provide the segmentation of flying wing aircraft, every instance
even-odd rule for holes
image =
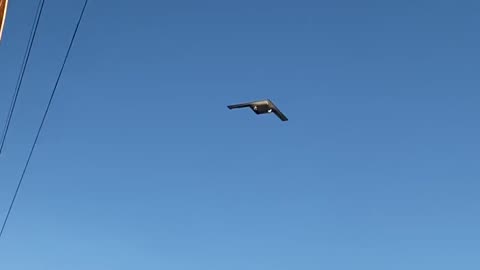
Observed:
[[[248,107],[252,109],[257,115],[259,114],[263,114],[274,113],[280,120],[284,121],[288,121],[288,119],[275,105],[271,100],[267,99],[266,100],[256,101],[245,103],[231,105],[227,106],[230,109],[246,108]]]

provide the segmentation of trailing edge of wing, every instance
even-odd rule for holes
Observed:
[[[242,108],[250,107],[251,103],[244,103],[240,104],[236,104],[227,106],[229,109],[233,109]]]
[[[273,111],[277,117],[278,117],[283,121],[288,121],[288,119],[282,112],[277,109]]]
[[[288,119],[278,108],[274,103],[269,100],[270,102],[270,106],[274,107],[273,108],[273,113],[279,118],[283,121],[288,121]]]

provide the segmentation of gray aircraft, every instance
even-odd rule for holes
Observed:
[[[231,105],[227,106],[230,109],[246,108],[248,107],[252,109],[257,115],[262,114],[274,113],[275,115],[283,121],[288,121],[288,119],[275,105],[271,100],[267,99],[266,100],[256,101],[245,103]]]

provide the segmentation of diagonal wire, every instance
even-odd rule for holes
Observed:
[[[6,216],[3,223],[2,227],[0,231],[0,241],[4,231],[7,223],[14,204],[20,188],[22,184],[24,177],[30,162],[36,145],[47,116],[50,108],[57,89],[58,84],[62,75],[64,68],[75,40],[76,35],[78,31],[79,26],[81,22],[87,5],[89,0],[85,0],[83,7],[72,37],[67,51],[62,65],[58,75],[49,100],[48,104],[46,108],[40,125],[37,132],[36,136],[25,165],[19,181]]]
[[[7,117],[0,141],[0,154],[2,153],[10,125],[16,105],[18,96],[19,94],[26,68],[27,67],[33,45],[37,31],[37,30],[44,6],[45,0],[40,0],[37,8],[36,15],[35,19],[33,23],[26,51],[25,52],[21,68],[12,99],[9,111],[8,112]]]

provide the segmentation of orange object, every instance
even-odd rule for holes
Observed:
[[[2,35],[4,27],[7,10],[8,2],[8,0],[0,0],[0,42],[2,38]]]

